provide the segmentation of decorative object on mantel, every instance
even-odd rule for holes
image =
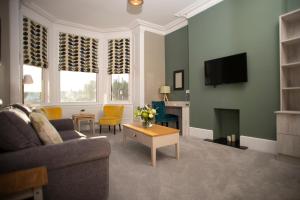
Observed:
[[[138,116],[142,120],[142,124],[144,128],[147,128],[152,127],[152,123],[156,114],[157,114],[156,109],[153,109],[150,105],[146,105],[143,107],[137,107],[137,108],[134,113],[134,115],[137,119]]]
[[[174,71],[173,78],[174,91],[175,90],[183,90],[184,88],[184,70],[176,70],[178,71]]]
[[[143,0],[128,0],[128,3],[133,6],[141,6],[143,4]]]
[[[186,101],[190,101],[190,90],[186,90],[185,94],[186,92]]]
[[[170,86],[161,86],[160,89],[160,93],[164,95],[163,101],[169,101],[167,95],[168,94],[170,93]]]

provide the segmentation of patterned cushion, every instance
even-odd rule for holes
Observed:
[[[44,115],[40,113],[33,112],[30,114],[30,118],[33,125],[36,130],[38,135],[45,145],[46,144],[55,144],[62,143],[63,141],[58,132]]]
[[[36,146],[41,145],[41,143],[35,131],[31,125],[30,121],[27,115],[20,110],[8,108],[0,112],[0,148],[1,152],[17,151],[18,150],[32,147]]]
[[[29,117],[29,116],[32,111],[28,106],[21,104],[15,104],[11,105],[13,108],[16,108],[22,111]]]

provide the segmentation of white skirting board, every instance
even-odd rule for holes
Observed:
[[[251,149],[267,153],[276,154],[277,154],[276,145],[277,142],[273,140],[270,140],[258,138],[246,136],[240,136],[240,145],[242,146],[246,146],[250,149]]]
[[[190,127],[190,136],[199,138],[204,139],[213,139],[213,130],[204,129],[200,128]]]
[[[262,152],[274,154],[277,154],[276,146],[276,142],[277,141],[258,138],[257,138],[246,136],[240,136],[240,145],[242,146],[246,146],[250,149]],[[213,139],[213,130],[204,129],[200,128],[190,127],[190,136],[199,138],[204,139]]]

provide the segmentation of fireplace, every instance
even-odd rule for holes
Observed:
[[[240,110],[238,109],[215,108],[214,111],[215,115],[213,137],[213,142],[233,147],[243,149],[247,149],[247,147],[241,146],[240,145]]]

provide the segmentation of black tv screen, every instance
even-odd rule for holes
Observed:
[[[235,83],[243,82],[247,82],[247,54],[245,53],[240,53],[242,54],[238,54],[221,58],[205,61],[205,85],[211,85],[215,86],[220,84]]]

